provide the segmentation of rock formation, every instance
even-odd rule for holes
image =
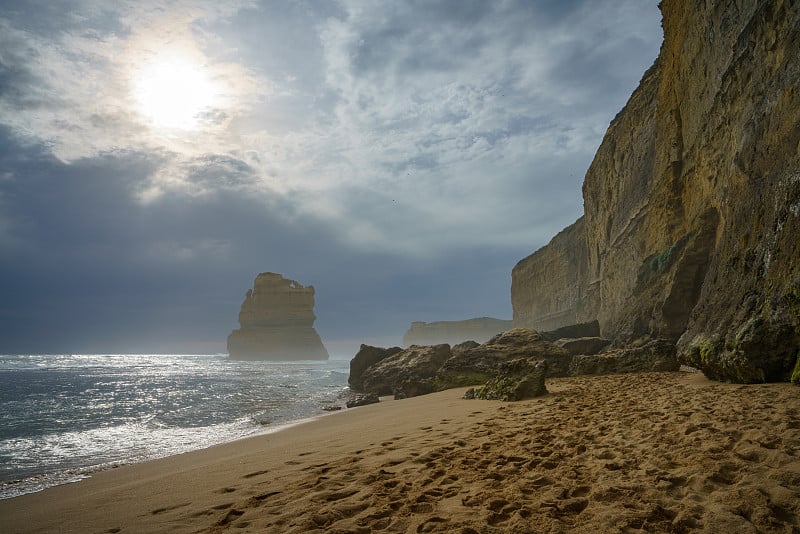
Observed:
[[[741,382],[784,381],[789,379],[800,349],[800,69],[800,4],[783,0],[761,0],[690,2],[662,1],[664,40],[659,56],[623,109],[612,122],[586,175],[583,187],[585,215],[555,237],[548,245],[518,263],[512,273],[513,325],[546,329],[598,319],[602,336],[612,340],[617,348],[658,338],[677,345],[679,359],[714,379]]]
[[[253,289],[248,290],[239,314],[240,328],[230,334],[227,341],[228,352],[231,358],[250,360],[323,360],[328,358],[328,353],[313,326],[316,317],[313,312],[315,291],[313,286],[304,286],[293,280],[285,279],[282,275],[268,272],[257,275]]]
[[[411,397],[433,392],[438,389],[434,383],[438,371],[442,365],[451,355],[450,345],[445,344],[431,346],[419,346],[415,345],[387,357],[367,369],[362,375],[363,390],[369,393],[375,393],[380,396],[393,394],[396,398]]]
[[[492,379],[498,384],[512,385],[516,395],[530,395],[532,391],[541,392],[538,375],[550,370],[556,375],[563,376],[568,372],[571,356],[567,351],[546,340],[536,331],[525,329],[513,329],[497,335],[482,345],[472,342],[463,343],[452,348],[446,344],[431,346],[413,345],[405,349],[392,348],[386,349],[363,345],[351,362],[350,386],[354,391],[384,395],[394,394],[396,398],[410,397],[461,386],[485,384]],[[530,365],[519,363],[509,366],[505,365],[511,361],[528,361]],[[546,367],[533,365],[543,361]]]
[[[571,362],[569,372],[570,376],[618,374],[645,372],[659,372],[678,371],[680,367],[676,354],[674,343],[666,340],[653,340],[640,347],[617,349],[598,354],[584,354],[575,356]]]
[[[581,337],[579,338],[562,338],[555,341],[556,345],[565,349],[572,355],[591,355],[598,354],[612,342],[607,339],[599,337]]]
[[[566,326],[596,320],[597,284],[591,283],[588,273],[588,254],[584,218],[582,217],[555,236],[549,244],[518,263],[513,269],[511,297],[513,310],[513,327],[531,328],[540,331],[553,330]]]
[[[542,360],[538,361],[521,358],[502,363],[498,368],[498,375],[489,379],[485,385],[477,388],[470,388],[464,395],[464,399],[477,399],[511,401],[517,401],[547,394],[545,379],[547,371],[547,362]]]
[[[567,375],[571,359],[568,351],[547,340],[539,333],[531,329],[515,328],[497,335],[485,343],[473,348],[469,348],[454,354],[442,367],[440,374],[445,382],[460,383],[459,377],[480,374],[491,376],[502,363],[515,359],[521,358],[548,361],[548,376],[554,377]]]
[[[597,320],[570,325],[557,328],[554,330],[539,332],[544,339],[551,341],[559,340],[567,338],[575,338],[600,337],[600,326]]]
[[[350,362],[350,371],[348,379],[348,383],[350,388],[356,391],[364,391],[363,374],[367,369],[392,355],[402,351],[401,347],[382,348],[361,344],[359,351]]]
[[[410,328],[403,336],[403,346],[417,345],[456,344],[466,341],[484,342],[499,333],[512,328],[512,321],[484,317],[458,321],[440,321],[428,323],[419,321],[412,323]]]

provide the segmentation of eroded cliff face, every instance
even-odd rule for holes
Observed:
[[[583,234],[570,237],[568,246],[556,239],[514,268],[512,294],[515,324],[561,326],[548,322],[556,312],[563,323],[599,319],[602,334],[620,345],[641,343],[650,337],[674,341],[684,362],[700,368],[712,378],[742,382],[788,380],[800,347],[800,2],[783,0],[710,0],[703,2],[663,1],[662,6],[664,37],[661,54],[610,127],[585,178]],[[571,294],[584,294],[591,287],[595,300],[568,298]],[[567,230],[578,233],[577,223]]]
[[[240,310],[239,317],[240,328],[230,334],[227,341],[229,355],[236,359],[259,360],[283,360],[328,359],[328,354],[319,336],[312,326],[316,318],[313,311],[315,290],[313,286],[304,286],[293,280],[286,279],[280,274],[267,272],[257,275],[253,289],[248,290]]]
[[[541,331],[553,330],[563,326],[587,322],[596,318],[598,301],[597,283],[589,273],[585,220],[581,218],[555,236],[548,245],[517,263],[512,272],[512,287],[513,327],[518,328],[529,328]]]

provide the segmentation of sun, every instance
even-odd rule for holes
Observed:
[[[142,66],[136,74],[133,85],[133,92],[138,112],[148,120],[156,128],[190,130],[197,128],[202,118],[203,113],[214,109],[218,96],[218,92],[205,67],[183,57],[160,57]]]

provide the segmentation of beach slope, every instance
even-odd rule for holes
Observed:
[[[795,532],[800,530],[800,394],[790,384],[732,385],[707,382],[701,375],[686,373],[651,373],[647,374],[551,379],[545,397],[514,403],[461,399],[461,389],[350,410],[270,434],[187,454],[101,472],[87,480],[0,502],[0,532],[284,532],[445,532],[476,533],[511,532]]]

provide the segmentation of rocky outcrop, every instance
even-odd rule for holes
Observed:
[[[513,329],[497,335],[481,346],[474,342],[466,342],[452,348],[446,344],[431,346],[412,346],[406,349],[384,349],[363,345],[351,364],[351,375],[349,382],[354,391],[385,395],[394,394],[396,398],[410,397],[460,386],[484,384],[493,379],[508,378],[507,384],[519,384],[514,388],[526,396],[538,388],[531,378],[534,369],[519,363],[507,367],[509,361],[546,362],[549,376],[551,370],[560,377],[567,374],[571,356],[567,351],[542,338],[537,332],[527,329]],[[537,367],[537,373],[546,367]],[[365,368],[366,362],[374,362]]]
[[[253,289],[248,290],[239,314],[240,328],[230,334],[227,341],[228,352],[231,358],[249,360],[320,360],[328,358],[328,353],[313,326],[316,317],[313,312],[315,291],[313,286],[304,286],[293,280],[285,279],[282,275],[268,272],[257,275]]]
[[[350,371],[348,379],[348,383],[350,388],[356,391],[364,391],[363,374],[367,369],[385,359],[403,350],[399,347],[384,348],[371,346],[362,343],[359,351],[350,362]]]
[[[378,395],[388,395],[392,394],[399,398],[416,396],[436,391],[435,379],[438,371],[446,360],[451,357],[450,345],[445,344],[433,346],[413,346],[391,355],[371,366],[363,372],[361,378],[362,388],[365,392],[374,393]]]
[[[611,343],[608,339],[597,337],[582,337],[580,338],[564,338],[554,341],[556,345],[565,349],[572,355],[591,355],[599,353]]]
[[[645,343],[649,339],[662,339],[677,345],[679,359],[715,379],[740,382],[788,381],[800,348],[800,162],[800,4],[779,0],[685,2],[666,0],[661,5],[665,38],[658,58],[610,126],[585,177],[583,189],[585,215],[544,247],[518,264],[511,275],[514,324],[550,328],[597,318],[602,336],[612,340],[616,347]]]
[[[379,403],[380,401],[378,395],[374,393],[369,393],[367,394],[359,394],[355,395],[346,402],[346,408],[352,408],[359,407]]]
[[[540,332],[541,336],[545,339],[552,341],[568,338],[579,338],[600,337],[600,326],[597,320],[587,322],[569,325],[560,327],[554,330]]]
[[[441,381],[458,385],[466,385],[461,378],[473,376],[477,379],[482,375],[482,381],[495,374],[501,364],[514,359],[545,360],[548,364],[548,376],[567,376],[571,357],[570,353],[547,340],[535,330],[520,328],[515,328],[497,335],[485,343],[473,348],[464,350],[455,354],[445,362],[439,374]]]
[[[452,345],[470,340],[478,342],[486,341],[495,335],[512,327],[512,321],[484,317],[458,321],[441,321],[428,323],[424,322],[413,322],[402,338],[404,346],[417,345],[433,345],[446,343]]]
[[[464,399],[477,399],[511,401],[517,401],[540,396],[547,394],[547,390],[545,386],[545,378],[547,371],[547,362],[521,358],[502,363],[497,370],[497,375],[489,379],[485,385],[477,388],[472,388],[466,392]]]
[[[666,340],[653,340],[640,347],[619,349],[593,355],[579,355],[574,357],[571,363],[569,372],[570,376],[618,374],[645,372],[659,372],[678,371],[680,367],[677,357],[674,343]]]

